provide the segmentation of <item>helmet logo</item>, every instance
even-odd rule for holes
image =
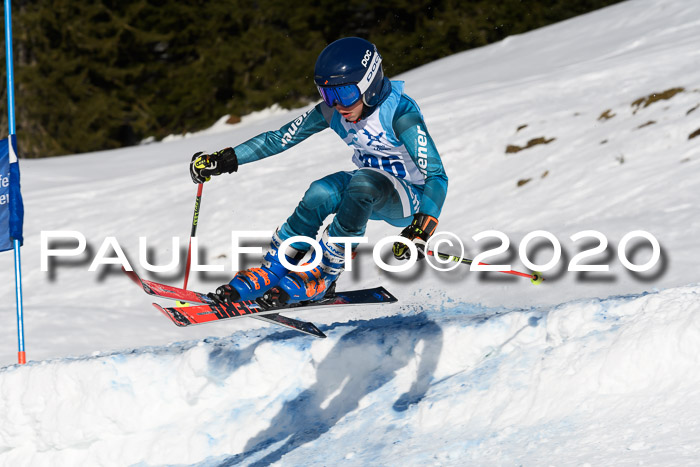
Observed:
[[[364,75],[357,83],[358,88],[363,95],[369,88],[373,82],[374,78],[381,72],[381,65],[382,59],[376,49],[372,50],[371,49],[366,52],[365,58],[369,57]]]
[[[381,58],[380,58],[377,53],[375,60],[373,61],[371,69],[367,70],[367,71],[365,75],[367,83],[371,83],[372,80],[374,76],[374,74],[378,67],[381,62]]]
[[[362,63],[363,67],[367,68],[370,58],[372,57],[372,53],[371,50],[368,49],[365,53],[364,57],[361,63]]]

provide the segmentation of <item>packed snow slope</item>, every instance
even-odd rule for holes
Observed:
[[[487,308],[465,303],[439,303],[399,315],[337,323],[323,328],[330,336],[324,340],[301,337],[291,331],[238,331],[231,336],[31,364],[26,368],[9,367],[2,372],[0,464],[10,466],[143,465],[270,465],[395,465],[695,465],[700,457],[700,372],[700,286],[669,289],[659,293],[577,301],[538,309]]]
[[[209,131],[122,150],[21,162],[26,216],[22,253],[28,366],[17,367],[12,254],[0,255],[1,291],[0,382],[0,465],[264,465],[277,461],[284,465],[584,465],[690,465],[700,459],[700,371],[700,333],[698,272],[700,221],[700,47],[700,3],[693,1],[632,0],[486,47],[448,57],[395,78],[406,81],[406,92],[419,103],[451,181],[439,228],[463,240],[468,258],[499,245],[495,239],[473,240],[480,231],[501,230],[510,240],[509,249],[487,261],[525,270],[518,246],[531,231],[548,231],[563,251],[540,286],[500,273],[478,273],[465,266],[441,273],[422,264],[405,273],[387,273],[373,264],[372,245],[398,229],[374,221],[351,271],[342,275],[338,286],[349,290],[382,283],[400,299],[397,305],[327,311],[301,311],[289,315],[313,321],[330,337],[320,341],[247,319],[180,329],[164,318],[114,264],[88,271],[107,237],[114,237],[136,269],[150,279],[180,285],[196,190],[186,170],[193,152],[218,150],[290,121],[306,109],[287,111],[276,108],[247,117],[238,125],[218,124]],[[288,217],[310,182],[332,172],[352,169],[349,149],[329,130],[276,157],[241,167],[235,175],[217,177],[205,185],[198,227],[201,263],[222,267],[224,271],[192,273],[189,288],[205,291],[231,279],[231,230],[271,231]],[[623,264],[618,250],[624,235],[644,230],[660,242],[660,258],[648,271],[634,272]],[[50,258],[48,271],[41,271],[41,231],[77,231],[86,237],[87,250],[78,256]],[[609,243],[579,264],[610,266],[607,272],[570,272],[574,256],[599,244],[593,237],[571,239],[582,231],[598,231]],[[150,263],[163,265],[180,256],[178,272],[146,274],[139,258],[139,237],[147,237]],[[643,265],[653,258],[651,242],[637,236],[622,251],[632,264]],[[551,243],[539,239],[525,248],[529,260],[543,266],[553,258]],[[242,267],[256,265],[259,255],[241,255]],[[78,242],[66,240],[52,246],[70,248]]]

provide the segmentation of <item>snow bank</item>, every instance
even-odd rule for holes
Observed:
[[[700,204],[696,200],[700,177],[699,138],[688,138],[699,129],[700,84],[700,1],[633,0],[481,48],[454,55],[403,74],[407,93],[418,101],[445,165],[451,183],[438,230],[453,233],[465,242],[469,258],[490,248],[487,240],[473,241],[474,234],[493,229],[506,233],[512,245],[508,253],[485,261],[524,269],[516,249],[526,234],[542,229],[552,233],[562,245],[562,258],[540,288],[523,281],[469,272],[465,267],[443,275],[426,268],[406,275],[378,273],[370,255],[361,249],[353,274],[342,274],[338,287],[355,290],[381,281],[405,305],[422,306],[428,291],[439,291],[458,301],[498,307],[547,306],[578,298],[603,297],[676,287],[700,281],[696,260],[700,255]],[[172,237],[180,237],[180,271],[144,277],[176,285],[183,284],[184,264],[196,190],[187,170],[192,154],[235,145],[263,131],[280,127],[302,112],[270,108],[231,126],[221,122],[209,131],[172,141],[92,154],[22,162],[26,239],[22,251],[27,359],[38,360],[226,335],[239,330],[266,326],[251,319],[181,330],[165,319],[116,267],[87,271],[106,237],[115,237],[134,266],[138,265],[139,237],[147,237],[153,264],[165,265],[173,255]],[[222,273],[192,272],[189,287],[208,292],[231,279],[231,231],[271,231],[287,219],[311,182],[333,172],[352,169],[349,147],[328,130],[278,156],[242,166],[236,174],[216,177],[204,187],[197,232],[202,263],[225,267]],[[633,274],[620,263],[615,249],[625,234],[639,229],[651,233],[662,246],[660,262],[647,274]],[[0,254],[0,303],[5,304],[0,336],[0,366],[16,362],[13,256]],[[87,251],[76,257],[53,258],[51,271],[41,271],[41,231],[78,230],[87,239]],[[566,271],[570,261],[586,247],[570,237],[587,229],[599,231],[609,240],[609,249],[586,259],[592,264],[609,264],[611,272],[582,274]],[[328,325],[339,320],[364,319],[394,313],[397,307],[325,314],[313,320]],[[371,244],[399,231],[385,223],[371,221],[366,232]],[[648,244],[628,249],[630,260],[643,264]],[[529,259],[542,265],[551,258],[551,251],[542,247]],[[507,146],[525,147],[538,138],[554,141],[507,154]],[[242,255],[245,266],[257,266],[260,256]],[[651,105],[632,103],[658,95]],[[683,92],[663,93],[683,87]]]
[[[576,301],[541,309],[488,308],[459,303],[428,305],[422,312],[325,326],[329,339],[316,341],[287,331],[237,332],[231,337],[188,342],[91,357],[54,360],[0,369],[0,428],[0,464],[17,466],[194,464],[215,465],[268,463],[284,458],[285,465],[393,465],[455,464],[470,458],[480,463],[535,464],[553,454],[566,463],[647,460],[663,462],[662,454],[673,446],[676,461],[700,455],[696,417],[700,404],[700,286],[688,286],[648,294]]]

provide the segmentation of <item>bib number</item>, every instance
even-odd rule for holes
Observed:
[[[385,156],[380,158],[374,155],[368,154],[361,154],[359,157],[365,167],[369,167],[377,169],[383,170],[401,179],[405,178],[407,174],[406,169],[399,156]]]

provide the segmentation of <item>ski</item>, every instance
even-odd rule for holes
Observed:
[[[250,317],[259,320],[284,327],[312,336],[320,338],[324,338],[328,337],[312,322],[307,322],[284,316],[276,313],[260,316],[254,315]]]
[[[322,338],[327,337],[312,323],[299,320],[280,315],[279,311],[292,310],[313,307],[326,307],[330,306],[380,304],[393,303],[397,301],[395,297],[382,287],[343,292],[334,292],[320,300],[312,302],[304,302],[286,305],[268,306],[263,306],[254,301],[239,302],[229,305],[220,304],[205,294],[143,279],[134,271],[127,271],[123,269],[126,274],[149,295],[156,297],[187,302],[196,304],[188,307],[163,307],[155,303],[153,305],[179,326],[185,326],[238,317],[250,317],[292,329],[310,335]]]
[[[212,305],[216,303],[213,299],[204,294],[167,285],[143,279],[135,271],[127,271],[122,268],[129,278],[142,288],[148,294],[157,297],[191,303]],[[327,336],[312,323],[286,317],[275,313],[259,316],[255,315],[250,317],[272,324],[278,325],[316,337],[323,338]],[[168,317],[172,319],[171,314],[165,313]],[[176,321],[175,324],[183,326]],[[156,306],[163,311],[162,307]]]
[[[351,291],[337,292],[320,300],[290,304],[264,306],[255,301],[246,301],[229,304],[194,305],[194,306],[178,308],[174,307],[164,307],[154,303],[154,306],[166,315],[178,326],[188,326],[227,319],[245,317],[264,317],[286,310],[297,310],[312,308],[360,305],[393,303],[398,300],[383,287],[374,288]]]

